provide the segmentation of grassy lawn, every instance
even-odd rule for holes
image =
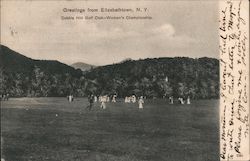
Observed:
[[[2,103],[1,112],[2,152],[2,157],[7,161],[112,161],[219,161],[219,100],[203,100],[193,101],[191,105],[180,105],[178,104],[170,105],[163,100],[146,100],[144,110],[138,109],[138,104],[125,104],[122,99],[120,102],[107,104],[107,109],[103,110],[99,108],[99,103],[90,111],[86,109],[87,101],[85,98],[78,98],[72,103],[67,102],[66,98],[16,98]]]

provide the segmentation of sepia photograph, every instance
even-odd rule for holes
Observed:
[[[220,19],[219,2],[215,0],[211,1],[112,1],[108,0],[100,1],[19,0],[1,0],[0,74],[1,140],[1,161],[219,161],[226,158],[226,152],[220,153],[220,51],[221,23]]]

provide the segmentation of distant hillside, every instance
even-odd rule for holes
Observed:
[[[63,96],[72,92],[77,88],[73,88],[73,83],[79,80],[82,76],[82,71],[79,69],[77,70],[65,64],[61,63],[57,61],[45,60],[35,60],[22,55],[12,50],[5,46],[1,45],[0,48],[0,93],[9,93],[13,96]]]
[[[219,98],[219,60],[210,58],[204,58],[194,59],[185,57],[165,58],[159,58],[139,60],[134,60],[128,59],[116,64],[97,67],[84,72],[57,61],[39,60],[35,60],[24,56],[2,45],[0,51],[0,93],[8,93],[12,96],[65,96],[72,94],[75,96],[87,96],[90,92],[97,95],[108,94],[117,94],[119,98],[133,94],[138,96],[143,95],[149,98],[156,97],[160,98],[172,96],[176,97],[191,97],[197,99]]]
[[[84,63],[80,62],[78,62],[71,65],[71,66],[75,68],[76,69],[81,69],[83,71],[87,71],[91,69],[96,67],[96,66]]]
[[[128,60],[117,64],[98,67],[89,72],[84,76],[87,78],[97,83],[96,91],[100,93],[116,93],[121,96],[132,95],[130,94],[143,95],[150,97],[166,97],[171,96],[180,97],[185,97],[189,96],[193,98],[219,98],[219,61],[216,59],[203,57],[205,58],[194,59],[185,57],[176,57],[174,58],[159,58],[140,60],[137,61],[133,60]]]
[[[74,68],[55,60],[36,60],[29,58],[14,51],[5,46],[1,45],[0,59],[2,60],[0,66],[4,71],[9,72],[21,72],[28,73],[32,72],[35,67],[41,69],[45,72],[51,74],[65,74],[67,73],[73,76],[77,77],[81,76],[81,71],[79,70],[75,70]]]

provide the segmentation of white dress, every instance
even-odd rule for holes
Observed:
[[[100,98],[101,106],[99,106],[103,109],[106,109],[106,103],[105,105],[106,99],[106,97],[105,96],[101,96]]]
[[[112,98],[112,102],[116,102],[116,96],[115,94]]]
[[[69,102],[72,102],[73,96],[71,95],[69,95]]]
[[[139,104],[139,109],[143,109],[143,104],[144,102],[142,98],[140,98],[138,102]]]
[[[136,103],[136,96],[134,95],[133,94],[132,98],[131,98],[133,103]]]

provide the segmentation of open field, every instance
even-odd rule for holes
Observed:
[[[122,102],[112,103],[107,103],[107,109],[103,110],[99,108],[99,103],[90,111],[86,109],[87,101],[85,98],[78,98],[72,103],[67,102],[66,98],[18,98],[3,102],[2,101],[1,112],[2,152],[2,157],[7,161],[219,161],[219,119],[218,100],[203,100],[193,101],[191,105],[180,105],[178,104],[170,105],[164,100],[146,100],[144,110],[138,109],[138,104],[126,104]]]

